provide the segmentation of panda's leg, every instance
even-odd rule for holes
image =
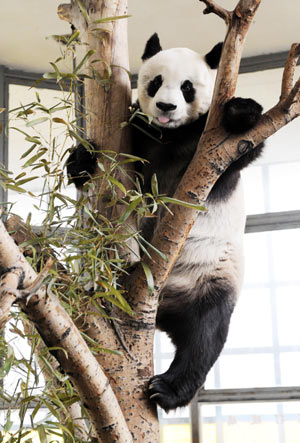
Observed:
[[[230,319],[235,303],[235,296],[234,291],[227,280],[217,279],[209,285],[210,291],[206,283],[203,296],[203,287],[195,288],[192,296],[193,300],[179,306],[175,312],[171,305],[169,310],[163,308],[158,312],[157,323],[159,329],[166,331],[172,340],[176,347],[175,357],[168,370],[164,373],[153,377],[149,384],[149,398],[154,401],[166,411],[187,405],[194,396],[197,390],[205,381],[208,372],[218,357],[223,347],[227,337]],[[177,295],[183,299],[184,294]]]

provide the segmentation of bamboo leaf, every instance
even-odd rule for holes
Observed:
[[[154,289],[154,282],[152,273],[149,267],[145,262],[141,261],[141,264],[143,268],[146,278],[149,292],[150,296],[153,295]]]
[[[107,177],[110,182],[114,185],[118,187],[124,194],[125,196],[127,192],[126,189],[123,184],[113,177],[109,176]]]
[[[38,176],[33,176],[35,177],[31,177],[24,179],[16,181],[15,184],[18,186],[20,186],[24,184],[39,178]]]
[[[47,441],[47,436],[44,425],[38,425],[36,429],[38,433],[40,441],[40,443],[47,443],[48,439]]]
[[[153,196],[157,196],[158,194],[158,183],[156,174],[155,173],[152,175],[151,182],[151,188]]]
[[[32,127],[45,122],[49,120],[49,117],[42,117],[38,118],[34,120],[32,120],[26,123],[26,127]]]
[[[142,197],[140,196],[139,196],[130,203],[130,204],[126,209],[119,219],[120,224],[121,223],[125,221],[136,208],[140,203],[142,201]]]
[[[96,51],[92,49],[90,50],[89,50],[80,62],[76,67],[74,70],[74,72],[75,74],[80,71],[80,70],[85,63],[95,52]]]
[[[24,152],[20,158],[21,159],[25,158],[25,157],[31,153],[37,145],[35,142],[25,153]]]
[[[26,193],[26,190],[22,188],[12,184],[8,184],[4,183],[6,184],[2,184],[4,188],[9,189],[16,192],[22,193]]]
[[[204,212],[208,210],[204,207],[205,206],[190,203],[179,200],[169,197],[164,196],[160,196],[159,198],[162,202],[167,203],[171,203],[189,208],[195,209],[199,211],[203,211]]]
[[[32,165],[35,162],[47,152],[47,150],[48,149],[44,148],[40,150],[40,152],[35,155],[28,160],[23,166],[23,168],[25,168]]]
[[[68,124],[64,119],[56,117],[54,117],[53,120],[53,122],[58,123],[64,124],[64,125],[68,126]]]
[[[73,41],[79,39],[80,33],[80,31],[79,30],[75,30],[69,39],[66,44],[67,47],[69,47]]]
[[[123,15],[121,16],[116,16],[108,17],[93,21],[92,23],[95,24],[105,23],[117,20],[129,18],[132,16],[130,15]]]
[[[85,19],[88,24],[90,20],[89,17],[88,13],[86,9],[81,0],[77,0],[77,3],[81,11],[81,12]]]

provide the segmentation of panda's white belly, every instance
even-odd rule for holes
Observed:
[[[235,190],[227,201],[206,204],[207,212],[200,213],[193,227],[171,274],[166,282],[165,289],[173,290],[177,291],[191,289],[210,278],[217,278],[228,279],[238,291],[242,282],[243,272],[243,237],[245,222],[244,202],[242,185],[240,181]]]

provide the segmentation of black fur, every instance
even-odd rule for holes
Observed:
[[[207,63],[210,67],[212,69],[216,69],[219,65],[220,60],[223,46],[223,43],[221,42],[214,46],[214,47],[207,55],[206,53],[205,59]]]
[[[159,404],[165,411],[187,405],[194,396],[198,388],[203,385],[207,374],[219,355],[224,345],[228,332],[230,319],[234,306],[232,299],[233,289],[228,281],[224,279],[205,283],[194,289],[195,294],[189,294],[193,302],[187,301],[187,293],[176,293],[176,309],[172,310],[170,305],[164,310],[164,303],[168,303],[168,293],[163,294],[162,302],[157,315],[157,327],[163,331],[167,331],[176,347],[175,357],[168,370],[163,374],[152,377],[149,383],[149,396]],[[181,303],[179,310],[177,301]],[[171,294],[172,299],[175,294]]]
[[[149,83],[147,88],[147,92],[150,97],[154,97],[157,92],[161,86],[163,82],[162,77],[160,74],[159,76],[157,76],[152,80]]]
[[[150,58],[159,52],[162,51],[162,47],[161,49],[159,38],[157,33],[154,33],[147,42],[146,45],[144,52],[142,56],[142,60],[144,61]]]
[[[77,188],[81,188],[84,184],[94,173],[96,169],[96,163],[97,157],[95,153],[89,151],[80,143],[73,151],[69,157],[66,164],[67,169],[67,173],[70,178]]]
[[[181,85],[181,89],[186,102],[188,103],[192,103],[194,101],[196,92],[194,87],[191,81],[187,80]]]
[[[228,276],[220,276],[220,269],[216,269],[216,275],[193,281],[183,289],[170,289],[167,284],[163,289],[157,315],[157,326],[170,336],[176,348],[176,355],[169,369],[164,373],[152,378],[149,385],[149,397],[166,410],[187,405],[195,394],[197,389],[204,383],[207,373],[216,360],[225,342],[236,295]],[[200,137],[206,124],[207,113],[192,123],[173,129],[151,125],[137,117],[132,123],[133,146],[134,154],[147,160],[144,164],[139,162],[136,166],[137,171],[143,175],[142,189],[144,193],[151,192],[151,178],[156,172],[160,194],[173,195],[194,154]],[[252,128],[260,118],[262,110],[261,106],[251,99],[233,98],[224,107],[223,125],[229,133],[242,133]],[[261,154],[262,144],[231,164],[214,185],[207,200],[216,204],[227,200],[235,189],[240,178],[240,170]],[[95,156],[83,152],[82,147],[78,147],[78,152],[72,154],[68,163],[68,172],[71,176],[75,172],[75,180],[83,181],[82,171],[92,173],[95,162]],[[151,241],[155,227],[163,211],[161,207],[156,217],[147,218],[142,221],[142,234],[146,240]],[[158,37],[155,33],[147,43],[143,59],[149,58],[161,50]],[[176,275],[198,269],[201,264],[178,261],[173,271]],[[222,48],[221,42],[206,57],[207,63],[214,69],[218,66]],[[194,86],[183,79],[182,92],[187,103],[193,100]],[[149,83],[148,92],[152,98],[155,94],[161,79],[156,85]],[[199,248],[199,238],[188,237],[186,243]],[[171,105],[165,102],[161,105]]]

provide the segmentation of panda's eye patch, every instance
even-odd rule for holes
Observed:
[[[181,90],[183,94],[184,98],[187,103],[190,103],[194,101],[195,95],[195,90],[192,82],[188,80],[187,80],[183,82],[181,86]]]
[[[150,81],[147,88],[147,92],[150,97],[154,97],[156,93],[159,89],[161,86],[163,82],[162,76],[160,75],[159,75],[154,78],[154,79]]]

